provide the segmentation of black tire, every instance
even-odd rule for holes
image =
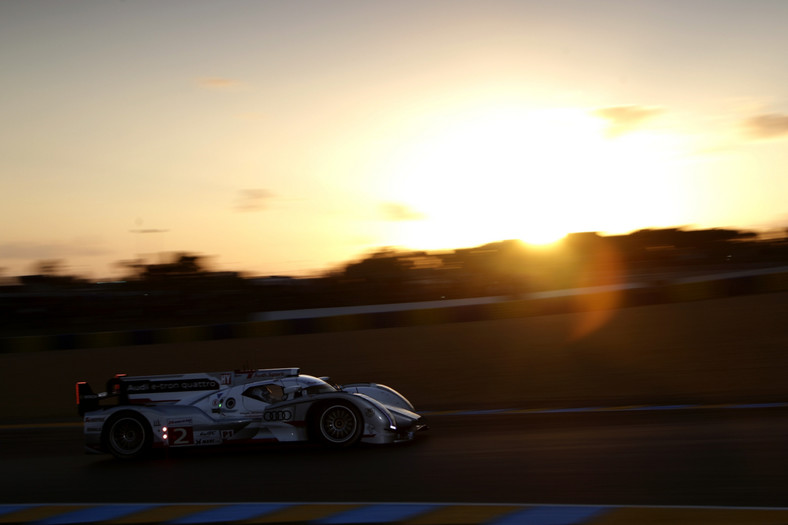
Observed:
[[[360,412],[355,406],[346,401],[337,400],[322,404],[314,411],[312,421],[312,432],[323,444],[332,447],[348,447],[354,445],[360,440],[363,430],[364,422]]]
[[[138,413],[129,411],[115,414],[106,422],[103,440],[105,449],[118,459],[135,459],[145,456],[151,450],[152,436],[152,430],[147,420]]]

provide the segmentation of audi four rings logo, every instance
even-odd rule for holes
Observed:
[[[288,410],[278,411],[265,412],[263,415],[264,420],[269,422],[276,421],[287,421],[291,420],[293,416],[292,412]]]

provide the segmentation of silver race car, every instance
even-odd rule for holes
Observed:
[[[77,382],[76,387],[78,411],[83,417],[87,452],[108,452],[121,459],[140,457],[151,450],[178,447],[275,442],[317,441],[333,447],[347,447],[359,442],[382,444],[410,441],[417,432],[428,428],[407,398],[389,387],[372,383],[363,383],[340,386],[332,385],[324,378],[301,375],[298,367],[227,372],[145,376],[118,375],[107,381],[107,392],[95,393],[86,382]],[[117,401],[109,406],[104,399]]]

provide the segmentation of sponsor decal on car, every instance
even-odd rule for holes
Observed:
[[[194,433],[194,445],[216,445],[221,444],[222,441],[219,430],[205,430],[203,431],[198,431]]]
[[[225,431],[213,430],[199,430],[195,431],[190,425],[186,427],[173,427],[168,429],[168,444],[172,447],[195,445],[199,446],[208,445],[218,445],[222,443],[222,437]],[[230,431],[230,437],[232,437],[232,431]]]
[[[190,417],[184,417],[182,418],[172,418],[168,419],[167,425],[170,426],[186,425],[191,426],[194,420]]]
[[[177,381],[167,380],[140,380],[126,381],[123,383],[128,393],[136,393],[143,392],[150,393],[173,392],[212,390],[218,390],[220,386],[219,382],[211,379],[192,379],[188,380]]]
[[[280,422],[289,421],[293,419],[293,415],[292,411],[288,410],[277,410],[275,411],[266,411],[263,415],[263,419],[268,422]]]

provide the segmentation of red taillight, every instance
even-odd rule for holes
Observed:
[[[113,394],[119,394],[120,390],[120,382],[118,381],[113,384]],[[127,374],[123,373],[116,373],[114,377],[116,379],[122,378],[127,376]]]
[[[80,385],[86,384],[86,382],[77,382],[76,385],[76,404],[79,405],[81,401],[80,396]]]

